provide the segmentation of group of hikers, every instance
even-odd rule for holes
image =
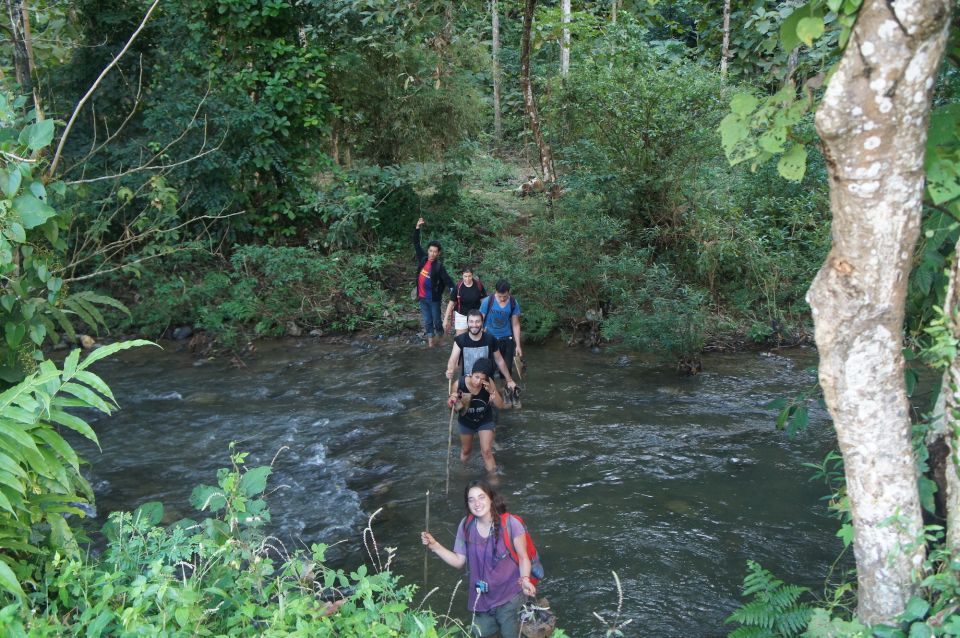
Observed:
[[[420,217],[413,233],[413,242],[418,264],[415,294],[418,300],[428,347],[438,345],[453,324],[455,335],[445,373],[451,384],[447,407],[457,411],[461,445],[460,461],[469,461],[475,435],[479,438],[483,465],[491,476],[497,471],[493,451],[495,423],[493,408],[520,407],[519,388],[513,378],[515,357],[518,371],[522,368],[520,305],[511,294],[509,281],[497,280],[494,293],[489,295],[470,265],[461,269],[461,281],[454,283],[443,266],[440,242],[430,241],[425,252],[420,241],[420,230],[426,221]],[[421,532],[421,542],[450,566],[460,569],[466,565],[469,577],[468,608],[472,613],[471,635],[486,638],[499,635],[505,638],[515,638],[521,634],[521,615],[526,597],[536,595],[536,581],[542,573],[523,520],[508,512],[504,500],[489,479],[479,479],[469,482],[464,491],[465,517],[461,520],[452,550],[445,547],[428,531]],[[495,381],[497,371],[504,380],[504,391],[499,390]],[[441,307],[444,290],[449,292],[449,301],[445,309]]]

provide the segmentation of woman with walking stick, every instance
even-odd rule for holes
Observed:
[[[473,614],[471,635],[482,638],[498,635],[504,638],[512,638],[520,634],[519,615],[526,596],[536,596],[536,587],[531,581],[532,563],[527,553],[526,530],[520,519],[508,513],[503,499],[486,480],[476,480],[469,483],[463,493],[466,515],[459,525],[453,552],[444,547],[427,530],[421,533],[422,543],[450,566],[459,569],[467,565],[471,587],[468,591],[468,608]]]

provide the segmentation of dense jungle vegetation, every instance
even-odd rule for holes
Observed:
[[[808,341],[812,323],[805,295],[830,248],[831,181],[812,116],[861,13],[882,4],[871,0],[581,1],[516,2],[350,0],[5,0],[0,139],[2,318],[0,421],[0,620],[4,635],[458,635],[460,628],[430,611],[411,609],[413,589],[399,585],[388,571],[343,573],[325,568],[323,547],[281,556],[261,528],[270,517],[263,496],[270,467],[246,469],[244,454],[235,451],[214,487],[198,486],[193,502],[213,517],[161,528],[158,504],[110,517],[102,555],[83,552],[84,534],[75,524],[94,497],[62,428],[97,441],[78,408],[111,412],[114,398],[89,365],[134,341],[100,348],[83,360],[75,349],[59,367],[46,358],[47,348],[91,332],[159,338],[185,326],[204,336],[195,346],[241,350],[253,337],[351,331],[413,332],[418,317],[407,295],[413,280],[412,228],[424,216],[426,238],[440,240],[450,273],[470,264],[488,284],[505,276],[524,305],[524,334],[535,341],[556,334],[573,343],[613,343],[665,355],[671,363],[710,348]],[[915,572],[896,613],[854,613],[856,590],[846,581],[819,600],[751,564],[743,592],[752,600],[731,617],[737,636],[960,635],[960,580],[935,499],[937,483],[922,476],[914,492],[935,522],[916,532],[899,508],[880,523],[866,524],[851,505],[838,455],[820,465],[845,542],[882,526],[908,530]],[[905,294],[907,355],[943,371],[955,362],[959,340],[951,322],[951,258],[958,233],[957,47],[953,39],[934,88],[924,228]],[[914,427],[915,461],[907,463],[911,482],[931,464],[923,439],[938,428],[933,415]],[[359,595],[331,617],[315,589],[356,583]],[[807,397],[784,401],[780,425],[803,427]]]
[[[524,333],[534,340],[553,334],[594,342],[609,339],[676,358],[712,345],[803,339],[810,323],[804,293],[827,248],[828,205],[821,161],[815,158],[804,182],[787,183],[771,168],[729,168],[716,132],[730,101],[717,71],[717,46],[691,45],[710,20],[695,4],[623,7],[614,23],[608,2],[585,3],[574,13],[571,71],[559,75],[559,4],[539,6],[533,36],[533,82],[563,193],[558,199],[513,197],[513,191],[537,169],[536,150],[526,129],[518,60],[523,6],[502,4],[500,60],[502,131],[493,135],[490,12],[485,3],[276,2],[197,2],[160,8],[75,123],[61,163],[63,180],[77,183],[64,199],[77,237],[67,279],[125,302],[132,312],[109,319],[123,332],[158,337],[174,326],[191,326],[230,348],[256,336],[368,329],[380,332],[416,329],[416,312],[406,297],[413,266],[409,236],[419,215],[429,220],[423,236],[441,241],[449,271],[473,264],[485,282],[507,277],[525,306]],[[142,18],[143,3],[84,2],[52,9],[44,25],[64,48],[36,73],[51,116],[77,102]],[[748,24],[729,79],[757,76],[750,49],[763,46],[763,33]],[[741,19],[758,20],[745,4]]]

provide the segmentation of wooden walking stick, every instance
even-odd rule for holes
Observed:
[[[455,407],[451,407],[451,412],[448,427],[448,443],[446,463],[446,478],[445,495],[448,495],[449,491],[450,463],[450,459],[452,444],[452,425]],[[453,379],[448,379],[448,398],[452,393]]]
[[[426,490],[425,517],[425,531],[429,532],[430,526],[430,490]],[[424,546],[424,589],[427,589],[428,577],[428,547]]]
[[[450,460],[452,445],[452,426],[454,414],[456,407],[456,403],[451,409],[448,427],[448,443],[446,465],[446,478],[445,495],[448,495],[449,491],[450,473]]]

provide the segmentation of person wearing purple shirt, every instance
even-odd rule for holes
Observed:
[[[471,587],[468,591],[468,610],[474,614],[470,635],[486,638],[498,635],[504,638],[519,636],[519,614],[526,596],[536,596],[536,588],[530,579],[532,566],[526,551],[526,532],[522,523],[512,516],[502,516],[507,513],[505,501],[486,480],[475,480],[468,484],[464,492],[465,509],[470,519],[465,517],[459,525],[453,552],[444,547],[427,530],[421,533],[421,542],[450,566],[460,569],[467,564]],[[504,544],[504,535],[500,525],[504,518],[510,526],[510,533],[518,559],[515,563]]]

